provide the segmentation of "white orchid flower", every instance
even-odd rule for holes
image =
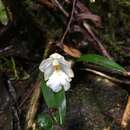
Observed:
[[[43,72],[44,72],[44,78],[46,82],[47,80],[47,86],[51,88],[54,92],[59,92],[62,88],[63,87],[66,92],[70,87],[70,82],[72,77],[73,79],[74,75],[74,74],[71,68],[71,63],[66,60],[65,60],[63,56],[57,53],[53,53],[55,54],[50,55],[50,57],[42,61],[39,67],[40,71]]]

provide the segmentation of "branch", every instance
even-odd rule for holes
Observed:
[[[67,27],[61,39],[61,42],[59,43],[63,44],[63,40],[64,42],[65,37],[70,29],[70,25],[72,21],[75,8],[76,2],[76,0],[73,0],[72,12],[71,13],[70,19],[68,23]]]

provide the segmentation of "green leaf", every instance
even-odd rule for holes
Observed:
[[[55,99],[55,95],[53,91],[46,85],[45,81],[42,80],[41,83],[42,95],[43,93],[44,99],[46,103],[49,108],[57,108],[56,100]]]
[[[42,129],[44,128],[46,130],[52,130],[53,125],[53,121],[49,115],[44,113],[40,114],[39,114],[37,118],[37,122],[39,129],[43,128]]]
[[[88,54],[86,55],[81,55],[79,59],[77,60],[79,61],[83,61],[96,64],[104,67],[114,71],[119,72],[125,73],[126,71],[123,67],[118,64],[113,60],[111,60],[105,57],[99,55],[93,54]]]
[[[63,89],[57,93],[53,92],[46,84],[45,81],[41,81],[41,87],[44,98],[46,103],[49,108],[57,108],[58,112],[56,112],[54,116],[55,116],[56,120],[58,121],[60,125],[63,125],[65,117],[66,111],[66,100],[65,93],[64,89]]]
[[[60,92],[55,94],[55,97],[58,108],[58,114],[57,112],[58,115],[59,120],[58,118],[58,120],[61,126],[62,125],[63,125],[66,113],[66,102],[65,91],[62,89]]]

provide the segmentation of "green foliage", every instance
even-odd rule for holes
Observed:
[[[17,66],[17,64],[16,60],[12,57],[7,57],[9,58],[3,57],[1,55],[0,60],[0,71],[7,72],[9,77],[10,77],[10,80],[26,80],[30,78],[30,76],[21,66]]]
[[[47,130],[52,130],[53,126],[53,121],[49,115],[43,113],[39,115],[38,114],[37,120],[38,130],[44,129]]]
[[[119,4],[122,5],[130,6],[130,1],[128,0],[118,0]]]
[[[1,0],[0,1],[0,22],[5,25],[8,23],[8,19],[6,11],[4,6]]]
[[[56,114],[58,119],[58,123],[59,121],[60,125],[63,125],[66,112],[66,99],[64,90],[63,89],[60,91],[61,92],[55,93],[55,98],[58,110],[58,112]]]
[[[53,92],[46,84],[42,79],[41,84],[42,93],[44,97],[44,99],[46,103],[49,108],[54,108],[58,110],[59,111],[55,113],[54,116],[55,121],[61,125],[63,125],[66,111],[66,100],[65,93],[63,89],[59,92],[57,93]]]
[[[49,108],[56,108],[57,106],[56,105],[55,96],[51,89],[48,87],[47,86],[45,82],[43,81],[42,80],[41,85],[42,93],[44,97],[44,99],[46,103]]]
[[[81,57],[77,60],[79,61],[83,61],[96,64],[106,68],[106,69],[110,69],[110,70],[118,72],[125,73],[126,71],[123,67],[118,64],[113,60],[109,60],[108,58],[98,55],[94,54],[88,54],[86,55],[81,55]]]
[[[5,57],[2,57],[1,55],[0,60],[0,70],[9,69],[11,70],[12,68],[12,63],[11,59],[9,59]]]
[[[10,72],[10,75],[11,79],[18,79],[19,78],[18,73],[16,66],[16,65],[15,61],[13,57],[8,58],[4,57],[0,57],[0,69],[1,71],[5,71]]]

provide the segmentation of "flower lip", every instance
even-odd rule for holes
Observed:
[[[62,88],[63,87],[66,92],[70,87],[70,84],[71,78],[68,77],[64,72],[60,71],[54,71],[53,74],[52,74],[47,82],[47,85],[55,92],[59,92]]]

